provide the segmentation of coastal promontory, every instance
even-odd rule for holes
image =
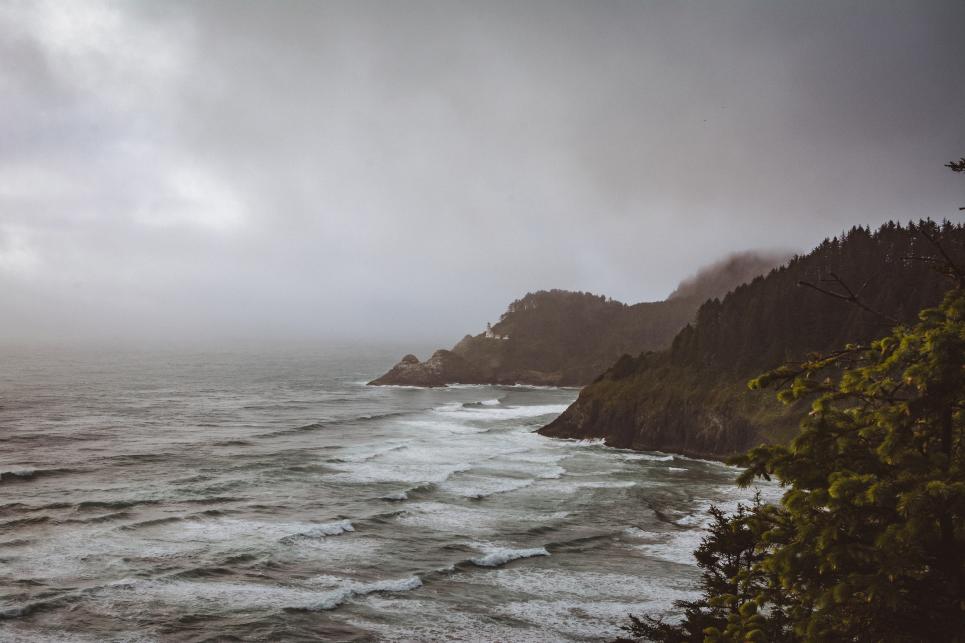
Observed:
[[[629,305],[602,295],[562,290],[547,290],[530,293],[511,303],[497,322],[487,325],[483,332],[465,337],[448,350],[438,350],[423,362],[411,353],[370,384],[436,387],[451,384],[517,384],[559,386],[583,386],[593,381],[623,355],[666,349],[681,329],[693,320],[700,305],[708,298],[721,296],[736,287],[768,271],[783,261],[784,255],[742,253],[702,269],[683,283],[666,300]]]

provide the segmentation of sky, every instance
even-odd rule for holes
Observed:
[[[660,300],[700,267],[738,250],[804,250],[854,225],[926,217],[961,220],[965,181],[942,166],[965,155],[965,3],[930,1],[617,1],[151,2],[0,2],[0,341],[54,341],[385,340],[448,344],[496,319],[510,301],[536,289],[587,290],[630,302]]]

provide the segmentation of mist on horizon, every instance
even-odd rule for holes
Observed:
[[[910,3],[772,2],[436,3],[109,3],[84,0],[67,4],[0,2],[0,289],[2,342],[363,340],[445,344],[498,318],[509,302],[529,291],[555,288],[595,292],[629,303],[665,299],[684,279],[738,251],[801,251],[854,226],[925,217],[961,219],[962,185],[942,165],[965,154],[965,83],[961,82],[965,4],[949,1]]]

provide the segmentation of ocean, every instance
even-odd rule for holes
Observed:
[[[736,468],[667,454],[615,450],[598,442],[554,440],[534,433],[576,398],[577,390],[510,386],[457,386],[440,389],[365,386],[365,382],[387,370],[405,350],[343,346],[326,348],[217,351],[4,350],[0,355],[0,641],[604,641],[618,635],[629,613],[674,616],[673,601],[693,597],[698,571],[690,553],[700,541],[711,504],[729,508],[754,492],[735,488]]]

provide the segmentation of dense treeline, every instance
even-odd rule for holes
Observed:
[[[814,289],[797,287],[803,281],[846,295],[848,288],[859,294],[868,307],[901,322],[912,322],[920,309],[939,303],[945,285],[929,263],[913,257],[933,257],[936,248],[919,229],[938,240],[950,241],[950,247],[965,239],[965,230],[960,224],[925,222],[903,226],[891,221],[873,232],[863,227],[855,227],[840,237],[826,240],[806,256],[794,258],[785,266],[738,288],[721,300],[710,300],[700,307],[695,324],[686,327],[673,341],[673,359],[677,363],[700,367],[707,366],[749,373],[772,367],[782,361],[799,359],[808,352],[827,350],[851,341],[862,341],[878,335],[889,325],[887,321],[861,308],[847,305]]]
[[[698,310],[695,322],[676,335],[670,350],[622,357],[602,376],[582,391],[578,401],[542,431],[546,435],[577,438],[604,437],[613,446],[678,452],[704,457],[722,457],[739,453],[763,441],[787,442],[796,432],[795,408],[785,409],[768,396],[749,392],[744,384],[749,377],[786,361],[804,359],[810,352],[830,350],[845,343],[867,341],[886,331],[893,321],[912,322],[919,309],[937,305],[947,284],[945,278],[933,269],[937,251],[930,238],[957,253],[965,253],[965,225],[924,221],[904,226],[890,222],[874,232],[858,226],[838,238],[826,240],[813,251],[738,288],[722,299],[707,300]],[[865,309],[840,300],[859,293]]]
[[[648,617],[633,618],[627,629],[632,636],[669,643],[699,641],[965,641],[965,315],[965,273],[947,262],[956,284],[939,307],[923,310],[916,325],[899,325],[882,338],[865,345],[850,344],[829,353],[780,367],[751,382],[753,387],[779,386],[784,402],[811,402],[798,436],[788,445],[759,446],[738,461],[747,467],[739,482],[747,485],[757,476],[778,480],[788,489],[778,506],[756,502],[728,517],[714,508],[709,532],[694,555],[702,571],[700,599],[677,603],[684,613],[681,623],[668,623]],[[905,280],[902,293],[913,299],[918,283]],[[942,245],[951,249],[953,227],[945,226]],[[868,304],[855,298],[856,308]],[[876,297],[880,307],[887,297]]]

